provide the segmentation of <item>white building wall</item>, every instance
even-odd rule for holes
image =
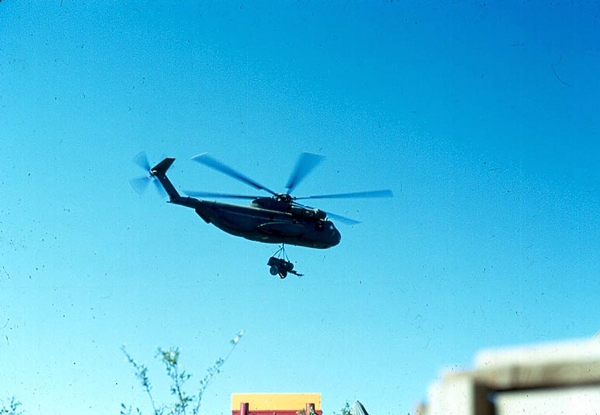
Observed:
[[[417,415],[515,415],[600,414],[600,338],[589,340],[548,344],[483,351],[477,355],[475,370],[443,374],[440,379],[431,386],[428,395],[428,402],[417,409]]]

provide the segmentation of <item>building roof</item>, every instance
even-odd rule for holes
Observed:
[[[240,404],[245,402],[249,404],[249,411],[256,411],[275,410],[284,411],[289,410],[298,411],[305,408],[307,403],[314,403],[316,412],[321,410],[321,393],[234,393],[231,398],[231,407],[232,411],[236,411],[240,409]]]

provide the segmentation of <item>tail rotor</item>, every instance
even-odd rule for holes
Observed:
[[[135,192],[141,195],[145,194],[150,183],[152,183],[161,197],[166,197],[166,192],[154,173],[147,157],[146,153],[142,151],[133,158],[133,162],[146,172],[145,176],[136,177],[129,180],[131,186]]]

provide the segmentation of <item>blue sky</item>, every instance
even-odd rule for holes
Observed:
[[[404,2],[398,1],[164,2],[2,1],[0,5],[0,145],[3,156],[0,223],[0,400],[15,395],[29,413],[118,413],[121,402],[147,408],[146,399],[120,349],[123,344],[138,361],[148,363],[156,390],[166,391],[161,366],[153,359],[157,347],[179,346],[186,369],[199,381],[216,358],[229,352],[229,340],[242,328],[246,334],[204,397],[204,413],[227,414],[231,392],[321,392],[324,412],[329,415],[358,398],[374,414],[408,413],[424,396],[442,367],[467,367],[481,348],[593,336],[600,328],[595,312],[599,290],[600,82],[600,5],[596,2]],[[310,151],[327,158],[295,191],[296,196],[390,188],[395,199],[320,202],[317,206],[364,222],[353,226],[339,225],[343,243],[327,251],[290,247],[286,251],[304,277],[283,280],[270,276],[265,263],[277,247],[234,238],[205,223],[190,210],[168,204],[152,191],[141,197],[130,188],[127,180],[140,174],[131,160],[142,149],[156,162],[166,155],[178,158],[169,173],[178,189],[254,193],[253,189],[189,160],[204,151],[276,190],[282,190],[300,152]]]

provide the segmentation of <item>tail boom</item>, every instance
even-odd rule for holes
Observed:
[[[165,158],[159,163],[155,166],[151,168],[150,172],[151,176],[156,177],[167,193],[171,201],[177,200],[181,197],[166,175],[167,170],[169,169],[175,160],[175,158]]]

